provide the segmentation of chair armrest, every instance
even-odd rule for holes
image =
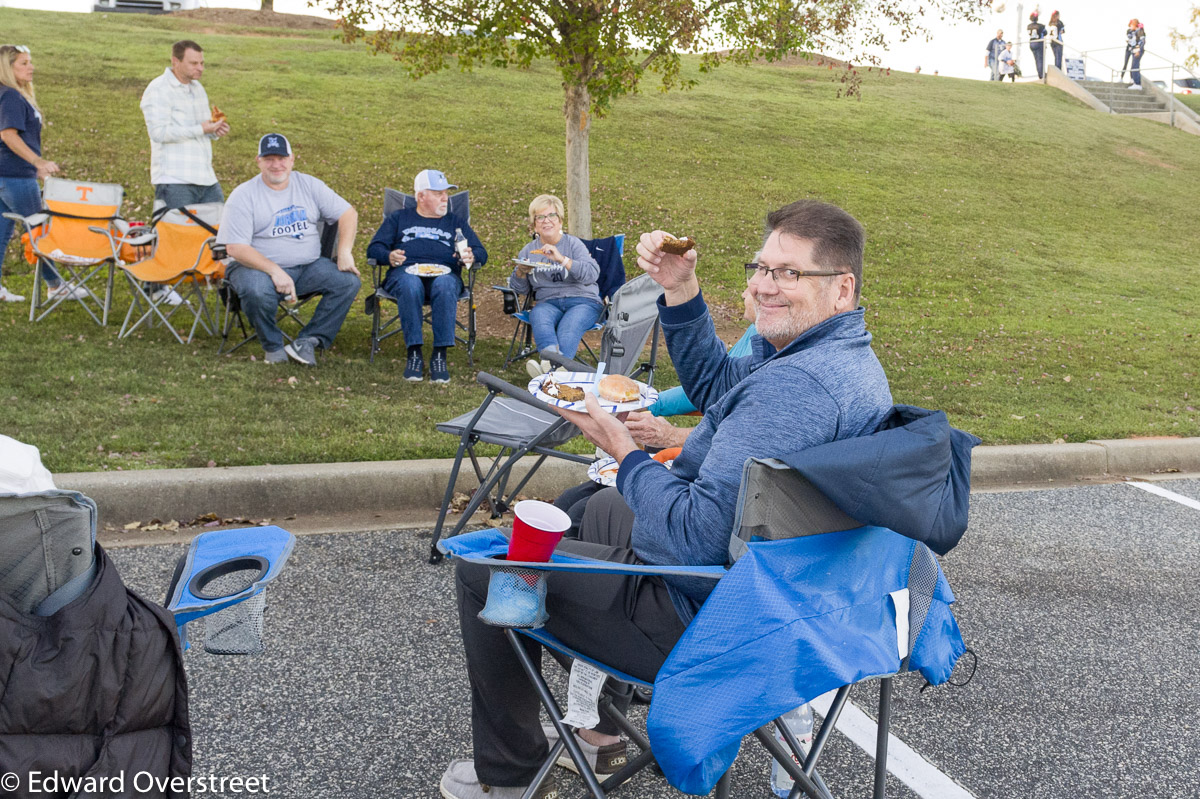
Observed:
[[[11,212],[6,212],[2,215],[7,219],[23,224],[27,229],[31,229],[43,223],[49,218],[49,214],[42,212],[32,214],[27,217]]]
[[[517,400],[543,411],[554,413],[553,408],[535,397],[525,388],[516,386],[481,370],[476,377],[477,381],[489,390]]]
[[[131,237],[124,235],[117,237],[123,244],[128,244],[134,246],[141,246],[149,243],[153,241],[157,238],[157,233],[152,231]]]
[[[119,217],[112,220],[112,224],[122,236],[127,235],[130,228],[130,222],[122,218]]]
[[[574,372],[595,372],[595,367],[584,364],[578,361],[564,356],[559,353],[552,351],[540,353],[541,357],[549,361],[557,367],[562,367]]]
[[[505,294],[510,294],[514,296],[514,299],[517,295],[516,290],[506,286],[492,285],[490,288],[501,292]]]

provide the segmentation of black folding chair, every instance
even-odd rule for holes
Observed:
[[[217,290],[222,310],[221,339],[217,354],[229,354],[258,339],[258,333],[247,321],[241,307],[240,299],[227,279],[223,278],[218,283]],[[300,312],[309,302],[321,295],[314,293],[299,296],[295,304],[279,303],[275,320],[285,340],[290,343],[295,339],[285,328],[285,324],[292,326],[297,334],[308,323]],[[321,256],[336,261],[338,234],[337,225],[326,225],[323,221],[319,222],[321,233]],[[231,338],[236,323],[239,333],[231,345]]]
[[[528,391],[482,371],[476,379],[489,391],[482,404],[476,409],[437,425],[439,431],[460,437],[460,443],[450,475],[431,543],[430,563],[443,559],[436,547],[454,496],[455,486],[464,456],[469,457],[479,484],[449,535],[458,535],[484,501],[489,500],[493,519],[507,509],[548,456],[587,465],[594,457],[562,452],[559,448],[579,432]],[[662,290],[647,274],[626,283],[614,294],[611,310],[602,336],[600,358],[606,361],[606,373],[628,375],[652,384],[657,357],[659,324],[656,301]],[[512,469],[526,454],[538,456],[523,478],[512,489],[508,488]],[[478,444],[497,445],[500,449],[486,472],[481,466],[475,449]],[[549,353],[549,358],[573,371],[592,371],[592,367]],[[650,358],[639,363],[647,341],[651,341]]]
[[[624,233],[608,237],[581,240],[600,267],[598,288],[605,309],[591,330],[602,330],[605,325],[612,295],[624,284],[626,279],[623,261]],[[527,359],[539,352],[533,339],[529,316],[536,299],[533,290],[520,295],[514,288],[496,285],[491,287],[503,294],[505,312],[516,321],[503,368],[507,369],[513,361]],[[599,361],[586,340],[580,341],[595,364]]]
[[[372,362],[383,341],[402,332],[399,313],[384,319],[382,302],[398,303],[398,299],[384,289],[383,282],[390,267],[387,263],[381,264],[369,258],[367,264],[371,268],[373,291],[365,300],[365,313],[372,318],[370,342],[370,361]],[[464,268],[464,286],[457,302],[467,304],[467,320],[465,324],[455,318],[455,340],[466,348],[470,367],[474,367],[473,356],[476,340],[476,308],[474,300],[474,284],[480,267],[477,263],[471,268]],[[384,192],[383,218],[398,210],[416,208],[416,198],[412,195],[387,187]],[[469,224],[470,220],[469,190],[464,190],[449,196],[449,213],[459,216]],[[426,310],[423,314],[423,323],[432,324],[432,310]]]

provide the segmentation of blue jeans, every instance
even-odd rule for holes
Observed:
[[[1141,86],[1140,65],[1142,54],[1136,54],[1131,56],[1130,76],[1134,85]]]
[[[224,196],[219,182],[208,186],[191,184],[165,183],[167,184],[154,184],[155,201],[163,201],[165,207],[174,208],[197,204],[224,201]]]
[[[537,347],[541,352],[554,347],[565,357],[573,358],[585,333],[595,325],[603,309],[603,305],[594,299],[587,297],[565,297],[537,301],[529,313],[530,322]]]
[[[396,299],[406,347],[423,346],[423,305],[430,305],[432,313],[433,347],[453,347],[455,343],[455,327],[457,303],[463,289],[463,284],[459,276],[453,273],[431,278],[410,275],[401,267],[391,269],[384,280],[383,289]]]
[[[36,178],[0,177],[0,213],[16,213],[26,217],[43,210],[39,186]],[[11,220],[0,216],[0,276],[2,276],[3,261],[16,224]],[[52,287],[62,282],[56,271],[43,261],[42,268],[43,279]]]
[[[1044,77],[1044,51],[1042,42],[1034,42],[1030,44],[1030,49],[1034,57],[1038,78],[1041,79]]]
[[[316,338],[322,348],[328,349],[339,331],[360,287],[360,278],[351,272],[341,272],[330,259],[322,257],[309,264],[283,268],[295,284],[296,295],[300,297],[318,293],[321,298],[309,322],[296,336]],[[276,322],[276,312],[282,296],[278,294],[270,277],[264,272],[235,263],[226,270],[226,277],[238,296],[242,310],[255,329],[266,352],[275,352],[284,346],[283,336]]]

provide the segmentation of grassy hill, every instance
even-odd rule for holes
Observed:
[[[597,234],[664,228],[698,238],[705,291],[732,320],[765,211],[802,196],[838,203],[860,219],[869,233],[863,304],[897,401],[946,409],[954,423],[993,443],[1072,441],[1140,435],[1200,435],[1196,373],[1200,366],[1195,176],[1200,169],[1200,139],[1147,121],[1097,114],[1053,88],[868,72],[860,100],[839,99],[833,73],[815,67],[721,67],[694,91],[626,97],[592,129],[593,212]],[[543,191],[564,194],[562,92],[554,69],[449,71],[413,83],[389,60],[340,44],[325,32],[247,30],[164,16],[55,14],[0,9],[5,38],[32,46],[39,100],[48,117],[44,149],[72,177],[124,184],[128,217],[144,218],[149,212],[148,143],[137,102],[146,83],[166,66],[170,42],[187,35],[206,47],[205,87],[230,118],[235,134],[215,146],[216,168],[226,191],[255,174],[254,149],[259,134],[278,129],[293,139],[299,169],[320,176],[361,210],[360,253],[378,220],[383,186],[407,187],[417,170],[433,165],[472,192],[472,221],[492,255],[481,284],[502,282],[505,262],[526,239],[524,213],[529,198]],[[40,446],[53,470],[429,457],[452,454],[454,442],[431,424],[470,407],[480,398],[461,352],[452,361],[455,379],[447,389],[404,384],[396,343],[374,367],[367,363],[368,320],[356,305],[334,351],[317,370],[270,369],[244,355],[220,359],[211,340],[180,348],[161,330],[123,341],[74,312],[31,326],[24,307],[0,307],[1,430]],[[30,271],[11,248],[3,282],[22,294],[30,285]],[[477,366],[496,371],[503,343],[490,339],[477,352]],[[128,287],[117,284],[118,323],[128,301]],[[499,306],[486,290],[480,305]]]

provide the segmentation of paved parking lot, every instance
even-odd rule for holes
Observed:
[[[893,732],[966,792],[956,796],[1072,799],[1083,797],[1194,797],[1200,795],[1200,577],[1200,509],[1123,484],[977,495],[973,499],[970,531],[942,565],[960,601],[954,607],[968,645],[978,654],[978,671],[967,686],[921,690],[921,679],[909,676],[899,681]],[[404,531],[303,537],[268,603],[268,652],[258,657],[214,657],[195,650],[188,655],[197,774],[216,777],[267,775],[272,795],[280,797],[437,797],[436,782],[448,758],[469,752],[467,691],[451,594],[451,568],[425,564],[430,533]],[[160,599],[181,546],[154,546],[116,550],[113,557],[131,586]],[[822,772],[838,797],[869,796],[870,758],[840,734],[832,742]],[[766,757],[748,744],[736,768],[737,797],[768,797]],[[680,794],[647,776],[625,789],[622,795],[655,798]],[[1200,480],[1177,480],[1159,484],[1185,498],[1200,500]],[[950,797],[955,791],[925,789],[920,795],[893,781],[892,797]],[[580,795],[581,782],[558,769],[563,795]],[[873,716],[873,697],[863,694],[855,702]]]

